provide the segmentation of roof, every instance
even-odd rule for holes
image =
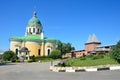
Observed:
[[[100,43],[95,34],[91,35],[90,34],[86,43]]]
[[[36,15],[36,11],[34,11],[33,16],[28,22],[28,26],[26,27],[32,26],[33,27],[37,26],[42,27],[42,25],[40,21],[37,17]]]
[[[101,48],[106,47],[104,48],[109,47],[113,47],[115,45],[99,45],[101,46],[96,46],[96,48]]]
[[[17,41],[21,40],[19,41],[23,40],[36,41],[42,40],[51,41],[52,40],[53,41],[57,39],[53,38],[49,38],[45,37],[44,39],[41,39],[41,36],[37,35],[31,35],[27,36],[14,36],[9,39],[12,40],[17,40]]]
[[[39,19],[37,17],[33,17],[29,20],[28,24],[36,24],[34,23],[38,24],[41,24]]]
[[[18,51],[22,52],[30,52],[27,47],[24,47],[20,50]]]

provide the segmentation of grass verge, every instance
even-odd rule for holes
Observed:
[[[93,66],[106,65],[119,64],[118,62],[113,59],[109,58],[111,57],[107,55],[104,55],[103,58],[93,59],[93,57],[90,57],[86,56],[85,59],[81,60],[80,58],[70,58],[64,62],[65,64],[65,66],[83,66],[81,67],[86,66]]]

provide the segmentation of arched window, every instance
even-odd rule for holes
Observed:
[[[35,33],[35,28],[33,28],[33,33]]]
[[[38,50],[38,54],[40,57],[41,54],[41,50],[39,48]]]
[[[15,54],[18,55],[18,49],[15,49]]]
[[[39,27],[37,30],[37,33],[39,33]]]
[[[29,32],[31,33],[31,28],[29,28]]]
[[[48,55],[50,55],[50,49],[48,49],[47,53],[48,51]]]

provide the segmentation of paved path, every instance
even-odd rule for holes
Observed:
[[[68,72],[70,73],[61,72],[57,73],[59,72],[53,72],[49,71],[49,69],[50,63],[48,62],[46,63],[23,63],[13,64],[0,66],[0,80],[120,80],[120,70],[112,71],[107,71],[91,72],[80,72],[72,73]]]

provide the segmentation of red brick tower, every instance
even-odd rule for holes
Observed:
[[[85,50],[87,55],[90,51],[94,51],[94,50],[96,46],[100,46],[101,44],[101,42],[99,42],[95,34],[91,35],[88,37],[87,43],[86,41],[85,45]]]

